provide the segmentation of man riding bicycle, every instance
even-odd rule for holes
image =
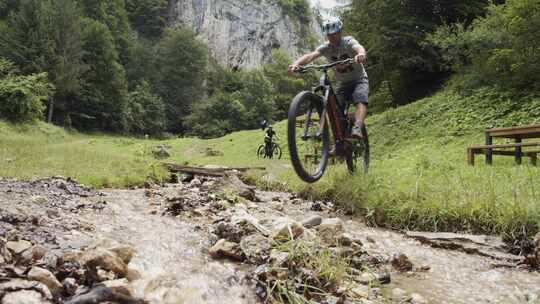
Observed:
[[[303,66],[323,56],[329,61],[333,62],[350,58],[354,58],[355,63],[350,65],[339,65],[334,68],[335,76],[337,83],[337,88],[335,93],[339,102],[345,105],[350,101],[356,106],[355,117],[356,122],[351,133],[351,137],[362,138],[362,130],[368,110],[368,103],[369,87],[368,76],[363,65],[366,59],[366,52],[364,47],[357,42],[353,37],[349,36],[342,37],[343,22],[338,18],[331,18],[323,22],[322,29],[323,33],[327,36],[328,42],[320,46],[313,52],[302,56],[289,66],[288,71],[292,74],[301,66]]]
[[[268,155],[271,155],[272,153],[272,145],[274,135],[277,138],[276,132],[274,131],[272,126],[269,126],[266,131],[265,137],[264,141],[265,141],[266,150]]]

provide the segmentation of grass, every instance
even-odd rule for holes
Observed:
[[[540,98],[524,97],[518,100],[499,92],[485,89],[463,97],[447,90],[413,104],[370,116],[367,122],[372,146],[372,162],[369,176],[348,176],[343,163],[330,167],[323,178],[315,184],[305,184],[296,177],[287,158],[285,121],[275,125],[283,151],[284,160],[257,160],[256,155],[257,147],[263,142],[264,134],[261,130],[241,131],[217,139],[207,140],[185,138],[162,141],[147,140],[105,135],[87,135],[69,132],[44,124],[15,126],[0,122],[0,176],[26,178],[55,175],[71,176],[84,183],[98,187],[111,186],[119,187],[140,184],[150,177],[159,179],[167,176],[151,156],[151,148],[158,144],[171,145],[172,157],[169,161],[194,165],[265,166],[268,170],[250,172],[247,178],[264,188],[296,191],[313,199],[331,199],[365,216],[371,224],[397,228],[436,231],[459,231],[498,234],[510,239],[518,239],[537,233],[540,220],[540,169],[529,165],[526,160],[520,168],[513,165],[513,158],[495,156],[493,167],[485,167],[480,156],[476,167],[466,166],[466,146],[483,142],[483,129],[487,127],[521,125],[540,121]],[[222,152],[223,156],[209,156],[206,152],[208,148]]]

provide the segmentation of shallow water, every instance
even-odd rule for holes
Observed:
[[[86,214],[84,220],[95,224],[96,231],[88,234],[94,241],[106,243],[111,240],[133,245],[138,253],[129,266],[141,272],[143,278],[133,283],[135,295],[156,303],[258,303],[252,288],[243,281],[248,269],[246,265],[211,260],[206,251],[210,244],[210,235],[205,230],[210,219],[193,220],[186,218],[155,215],[150,214],[152,201],[145,196],[144,190],[106,190],[108,207],[100,212]],[[410,293],[417,292],[431,303],[445,304],[494,303],[508,304],[521,303],[540,303],[540,274],[516,269],[494,268],[500,261],[456,251],[432,248],[396,232],[368,227],[359,219],[343,218],[346,230],[361,239],[366,250],[371,253],[391,256],[396,253],[405,253],[416,266],[429,265],[430,271],[405,274],[392,273],[392,283],[385,287],[390,295],[392,288],[400,288]],[[267,223],[277,218],[285,216],[300,220],[316,214],[326,217],[334,217],[327,213],[320,213],[309,210],[310,203],[295,205],[286,203],[282,211],[273,210],[268,202],[280,197],[284,201],[289,201],[289,194],[273,192],[257,192],[262,201],[257,208],[241,208],[235,211],[257,218],[261,222]]]
[[[196,227],[196,223],[176,218],[148,214],[149,199],[145,197],[143,190],[112,190],[106,192],[110,208],[100,214],[91,215],[89,219],[96,224],[97,229],[94,234],[97,240],[105,241],[109,239],[124,243],[130,244],[135,247],[137,254],[130,264],[131,267],[141,272],[143,279],[134,282],[135,295],[156,303],[257,303],[250,287],[242,283],[245,273],[237,268],[234,264],[230,263],[211,260],[207,254],[203,252],[208,246],[208,235]]]

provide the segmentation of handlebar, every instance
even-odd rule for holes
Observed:
[[[323,70],[325,71],[338,65],[347,64],[351,64],[355,62],[354,58],[349,58],[344,60],[338,61],[332,63],[321,65],[315,65],[299,66],[295,71],[295,72],[300,73],[305,73],[309,71],[310,70]]]

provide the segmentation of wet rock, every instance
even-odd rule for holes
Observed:
[[[128,296],[132,296],[134,292],[133,291],[129,285],[129,281],[128,280],[124,278],[125,279],[110,280],[101,282],[101,284],[115,291],[123,294]]]
[[[326,304],[338,304],[342,302],[340,298],[333,296],[327,296],[325,300],[321,303]]]
[[[19,240],[21,241],[8,241],[6,244],[7,249],[9,249],[12,254],[17,255],[21,254],[23,252],[28,249],[32,247],[32,243],[28,241],[24,240]]]
[[[312,202],[310,208],[310,210],[315,211],[323,211],[322,204],[319,202]]]
[[[272,209],[279,211],[283,211],[284,209],[284,204],[282,202],[276,201],[272,201],[271,205]]]
[[[339,242],[339,238],[344,230],[343,225],[343,221],[338,218],[331,218],[329,219],[324,219],[321,224],[317,228],[317,230],[319,235],[323,241],[330,245],[335,245]]]
[[[369,285],[373,282],[377,282],[381,284],[388,284],[391,282],[391,278],[390,274],[386,272],[380,273],[363,272],[357,279],[358,282],[365,285]]]
[[[412,271],[414,265],[413,264],[405,254],[399,253],[398,254],[394,254],[391,259],[391,263],[394,268],[395,269],[400,272],[403,272]]]
[[[289,259],[290,254],[287,252],[283,252],[276,249],[272,249],[270,255],[269,261],[275,266],[280,267],[285,266]]]
[[[32,290],[22,290],[10,293],[9,293],[2,298],[2,304],[46,304],[51,302],[44,300],[42,296],[39,292]]]
[[[65,293],[69,296],[74,296],[79,286],[74,278],[67,278],[62,281],[62,285]]]
[[[155,147],[154,147],[152,151],[153,156],[157,159],[165,159],[170,157],[171,155],[169,151],[169,149],[172,147],[164,145],[159,145]]]
[[[200,179],[196,178],[195,178],[191,180],[189,184],[189,187],[200,187],[202,183]]]
[[[52,293],[53,294],[58,294],[62,292],[63,287],[61,283],[57,279],[50,271],[39,267],[32,267],[28,273],[28,279],[40,282],[47,286]]]
[[[225,257],[233,259],[233,260],[242,261],[246,258],[245,257],[239,244],[237,243],[230,242],[224,239],[220,239],[211,249],[210,247],[209,253],[212,257],[216,259]]]
[[[295,221],[289,219],[285,219],[282,223],[277,225],[272,233],[272,237],[275,241],[282,242],[297,238],[303,234],[304,230],[303,225]]]
[[[370,289],[368,286],[364,285],[357,285],[350,289],[349,294],[350,295],[354,298],[367,298],[369,297]]]
[[[242,219],[235,222],[226,222],[222,221],[215,224],[213,228],[213,232],[219,237],[227,240],[233,242],[239,243],[243,237],[255,233],[258,229],[249,221],[245,219]]]
[[[114,303],[131,304],[141,304],[146,303],[142,300],[134,298],[129,295],[124,293],[126,291],[120,290],[121,291],[110,288],[103,285],[98,285],[90,291],[86,293],[78,295],[66,302],[66,304],[84,304],[105,303],[110,302]]]
[[[254,234],[244,238],[240,243],[240,247],[243,252],[248,260],[255,264],[260,264],[268,259],[271,247],[269,240],[265,237],[259,234]]]
[[[138,270],[129,268],[126,275],[127,280],[131,282],[138,280],[142,278],[142,276]]]
[[[251,201],[258,201],[255,191],[256,187],[245,184],[236,174],[228,174],[226,178],[223,182],[224,183],[224,187],[228,189],[232,189],[238,196]]]
[[[398,302],[400,302],[406,298],[407,293],[405,290],[398,288],[394,288],[392,291],[392,300]]]
[[[127,265],[114,253],[108,250],[98,248],[90,250],[84,253],[82,257],[83,265],[85,265],[88,269],[97,273],[98,267],[104,270],[113,272],[119,277],[125,277],[127,270]]]
[[[410,303],[413,304],[426,304],[428,303],[420,294],[414,293],[412,294],[411,295],[411,299]]]
[[[315,215],[303,221],[302,224],[304,227],[309,229],[317,226],[321,224],[322,222],[322,217],[317,215]]]
[[[8,281],[0,284],[0,295],[18,291],[27,290],[38,292],[41,298],[49,300],[52,299],[52,295],[49,289],[43,284],[39,282],[35,281],[31,281],[20,279],[12,279]],[[20,302],[9,302],[12,303],[22,303]]]
[[[116,254],[126,265],[129,264],[134,255],[135,255],[136,251],[132,246],[128,245],[118,245],[108,249],[110,251]]]
[[[115,273],[111,271],[107,271],[102,269],[98,267],[96,270],[95,275],[93,275],[93,280],[97,282],[102,282],[116,279],[116,275]]]

